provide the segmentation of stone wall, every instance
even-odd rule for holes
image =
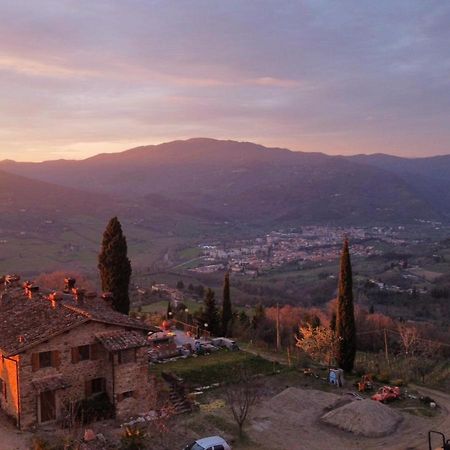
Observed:
[[[53,338],[23,353],[20,359],[21,411],[21,424],[23,429],[34,427],[39,424],[39,394],[33,386],[33,381],[41,378],[62,374],[65,380],[69,383],[70,387],[56,391],[56,414],[58,418],[64,408],[64,404],[70,401],[77,401],[85,398],[85,382],[97,378],[104,378],[106,382],[106,391],[111,401],[113,400],[113,389],[116,401],[118,393],[136,390],[136,398],[126,400],[135,400],[135,402],[128,401],[121,405],[124,401],[116,403],[117,411],[121,417],[134,414],[134,411],[149,410],[154,407],[153,399],[157,397],[152,384],[147,382],[148,378],[146,348],[138,349],[138,357],[136,363],[118,365],[117,355],[114,355],[114,383],[113,379],[113,365],[109,354],[103,349],[99,359],[82,361],[72,364],[71,348],[79,346],[96,343],[95,334],[101,332],[124,328],[95,322],[89,322]],[[33,372],[32,363],[32,354],[46,351],[59,351],[59,367],[46,367]]]
[[[18,400],[19,398],[17,380],[17,366],[19,359],[17,356],[12,357],[8,359],[0,355],[0,377],[4,384],[4,385],[0,391],[0,408],[17,423],[18,421],[18,410],[19,404]]]

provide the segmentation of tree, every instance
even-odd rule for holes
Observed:
[[[222,332],[223,336],[227,336],[231,335],[231,324],[233,316],[230,295],[229,272],[226,272],[224,280],[223,293],[222,316],[221,315],[222,323]]]
[[[260,383],[252,377],[248,369],[243,366],[239,366],[237,369],[237,375],[236,380],[228,385],[225,391],[228,406],[230,407],[232,414],[239,428],[239,436],[242,437],[243,431],[243,427],[249,415],[252,408],[260,397],[261,387]]]
[[[195,288],[196,292],[199,297],[203,297],[205,293],[205,291],[204,286],[200,284],[201,285],[199,285]]]
[[[258,303],[254,309],[254,315],[252,319],[252,325],[254,329],[257,329],[260,324],[265,320],[266,316],[266,314],[264,306],[260,303]]]
[[[340,264],[340,268],[336,322],[337,354],[337,360],[338,366],[347,372],[351,372],[353,368],[356,351],[356,333],[354,312],[353,299],[353,294],[352,271],[349,249],[349,243],[347,238],[345,238]]]
[[[204,304],[204,309],[202,317],[203,322],[208,324],[207,329],[214,335],[218,335],[220,332],[220,321],[219,312],[215,300],[215,294],[212,289],[208,288],[205,295]]]
[[[335,357],[337,342],[334,333],[330,328],[320,326],[315,326],[309,323],[304,326],[299,327],[299,335],[295,336],[296,340],[296,346],[302,350],[314,360],[319,362],[326,363],[329,367]]]
[[[173,314],[172,307],[170,299],[168,302],[166,315],[166,319],[168,320],[173,319]]]
[[[104,292],[111,292],[113,296],[112,305],[115,310],[124,314],[128,314],[130,306],[129,293],[129,287],[131,274],[132,270],[130,261],[127,256],[127,244],[125,236],[123,234],[121,225],[117,217],[113,217],[109,222],[104,232],[101,250],[98,261],[98,268],[100,273],[102,288]]]
[[[179,280],[177,283],[176,288],[180,290],[183,290],[184,288],[184,284],[182,280]]]

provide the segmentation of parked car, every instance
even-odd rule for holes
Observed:
[[[218,337],[220,338],[216,338],[212,339],[212,344],[215,346],[223,348],[227,348],[229,350],[236,351],[234,350],[239,350],[239,348],[237,344],[234,340],[228,338],[222,337]]]
[[[224,439],[219,436],[212,436],[210,437],[202,438],[190,444],[183,449],[185,450],[231,450],[230,446]]]

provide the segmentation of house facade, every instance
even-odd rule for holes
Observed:
[[[83,400],[106,394],[118,418],[124,418],[147,412],[156,406],[157,388],[155,380],[148,376],[148,334],[159,330],[112,310],[107,297],[86,296],[82,290],[75,289],[70,293],[41,292],[35,285],[5,286],[0,295],[0,408],[22,429],[28,429],[49,422],[63,420],[74,406]]]

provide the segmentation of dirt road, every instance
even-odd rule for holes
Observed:
[[[26,433],[22,433],[15,428],[1,413],[0,416],[0,450],[25,450],[29,449],[29,444],[30,436]]]
[[[403,420],[396,431],[391,435],[380,438],[367,438],[351,434],[322,423],[320,418],[325,408],[331,405],[336,399],[335,394],[313,390],[300,392],[296,395],[294,389],[282,398],[282,401],[272,399],[261,403],[256,409],[249,432],[253,441],[258,443],[259,450],[276,448],[294,450],[323,450],[329,448],[335,450],[424,450],[428,449],[427,433],[431,429],[440,430],[448,434],[450,430],[450,395],[430,389],[415,387],[422,394],[431,397],[439,404],[442,413],[438,416],[431,418],[418,416],[403,412]]]

